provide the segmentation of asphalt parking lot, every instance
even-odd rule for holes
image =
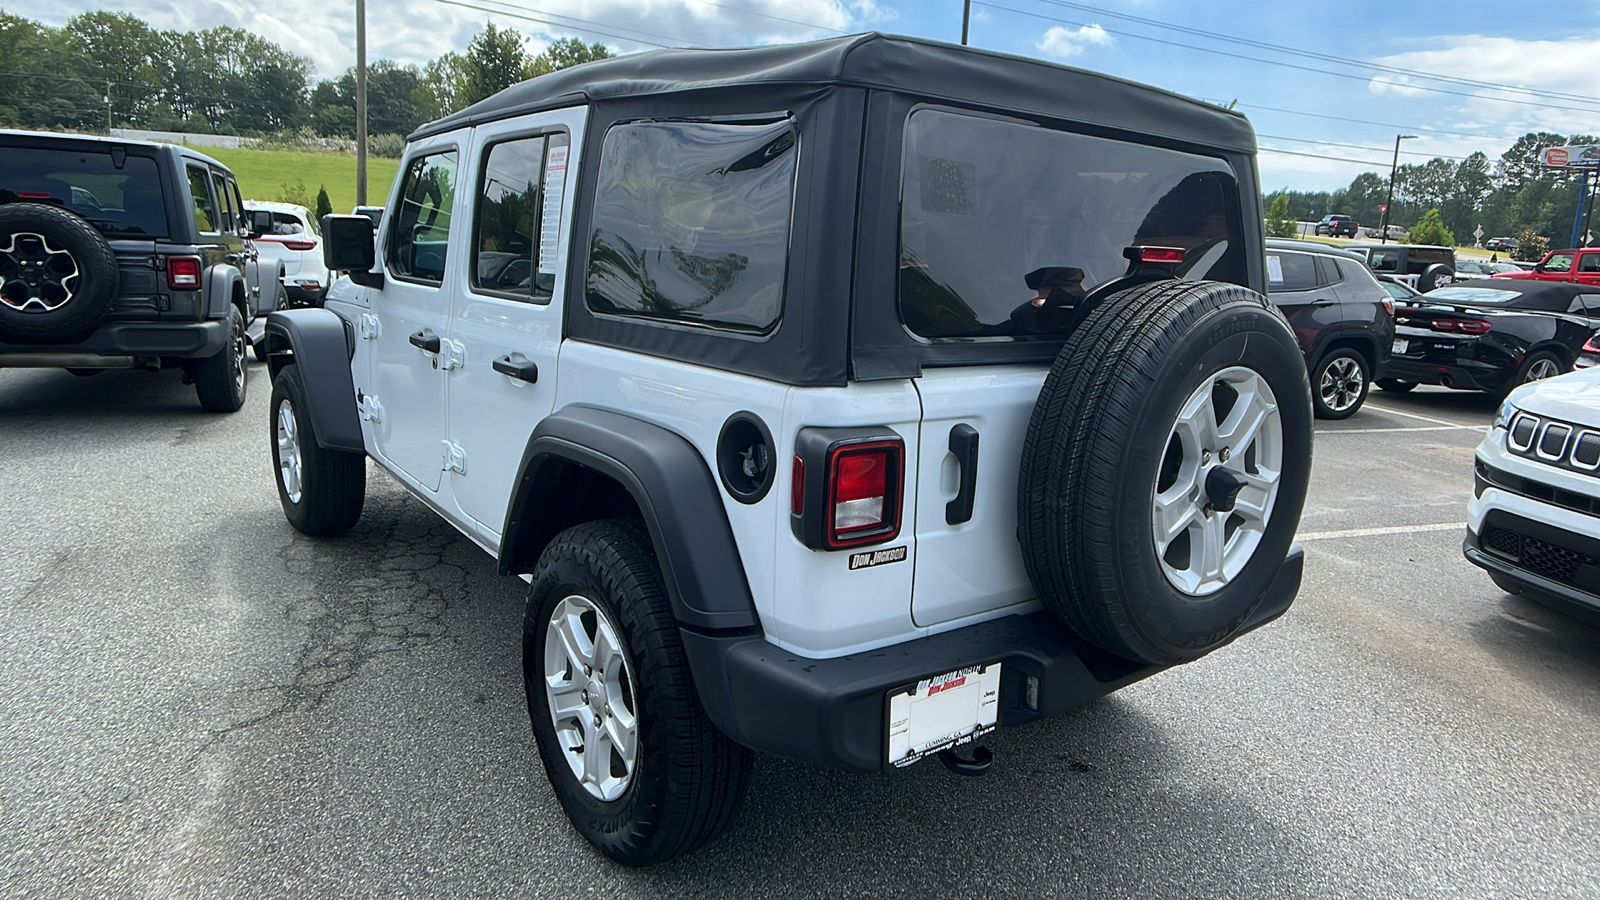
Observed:
[[[1133,686],[1065,718],[996,735],[997,766],[986,779],[958,779],[933,762],[883,776],[848,776],[761,757],[746,808],[730,833],[701,852],[654,871],[623,871],[595,853],[569,828],[544,780],[527,727],[518,657],[522,582],[496,576],[491,559],[375,472],[364,519],[345,539],[315,542],[291,532],[278,510],[268,455],[266,370],[254,364],[248,408],[233,417],[204,414],[174,373],[113,372],[85,380],[57,371],[0,370],[0,897],[449,897],[1056,896],[1153,897],[1600,896],[1600,629],[1499,591],[1459,554],[1473,449],[1494,411],[1489,397],[1425,388],[1404,396],[1378,394],[1350,421],[1318,424],[1314,477],[1302,528],[1308,568],[1299,600],[1285,618],[1201,661]]]

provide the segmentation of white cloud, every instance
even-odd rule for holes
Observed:
[[[368,60],[393,59],[403,64],[421,64],[448,51],[461,52],[487,19],[530,36],[530,50],[539,51],[550,37],[574,36],[586,41],[599,41],[619,52],[634,52],[658,44],[727,47],[821,38],[891,20],[897,13],[876,0],[737,0],[737,4],[705,0],[575,0],[535,4],[528,0],[461,0],[480,10],[432,0],[379,0],[367,4]],[[354,63],[354,4],[307,0],[193,0],[182,4],[151,0],[100,0],[96,7],[136,15],[158,29],[198,30],[223,25],[245,28],[313,61],[318,78],[335,77]],[[47,0],[10,0],[5,11],[58,27],[77,10]],[[567,24],[559,25],[530,21],[528,17]],[[534,10],[559,11],[560,16]]]
[[[1039,52],[1060,59],[1066,59],[1080,55],[1091,46],[1110,46],[1113,42],[1113,37],[1098,24],[1088,24],[1075,29],[1062,26],[1051,27],[1038,42],[1036,47]]]

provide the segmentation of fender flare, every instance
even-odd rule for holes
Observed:
[[[350,362],[353,355],[350,336],[343,320],[336,314],[320,307],[271,312],[264,328],[267,350],[273,360],[272,371],[275,377],[288,360],[280,361],[285,352],[292,353],[292,361],[300,366],[311,419],[320,447],[331,450],[366,453],[358,414]]]
[[[1326,354],[1332,346],[1338,343],[1359,343],[1368,353],[1369,357],[1373,362],[1371,367],[1375,370],[1384,367],[1380,358],[1381,350],[1378,338],[1369,332],[1356,330],[1344,330],[1326,336],[1317,344],[1307,360],[1308,367],[1316,365]]]
[[[248,292],[241,272],[231,265],[217,264],[206,270],[204,283],[206,291],[207,317],[213,319],[226,319],[229,305],[233,300],[233,290],[236,284],[245,292],[245,308],[240,310],[248,322],[250,318]]]
[[[654,545],[675,616],[681,625],[710,630],[759,628],[759,619],[718,485],[699,451],[687,439],[658,425],[616,412],[586,407],[567,407],[542,420],[528,440],[508,507],[500,545],[499,570],[503,575],[532,572],[540,552],[561,525],[538,515],[557,488],[559,472],[571,463],[609,477],[623,486],[639,508]]]

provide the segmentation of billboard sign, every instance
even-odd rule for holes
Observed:
[[[1541,164],[1550,167],[1576,167],[1589,168],[1600,167],[1600,146],[1592,145],[1576,145],[1563,147],[1550,147],[1541,151]]]

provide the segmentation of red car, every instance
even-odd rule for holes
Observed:
[[[1497,274],[1494,278],[1543,280],[1572,282],[1586,284],[1600,285],[1600,248],[1557,250],[1549,252],[1532,270]]]

